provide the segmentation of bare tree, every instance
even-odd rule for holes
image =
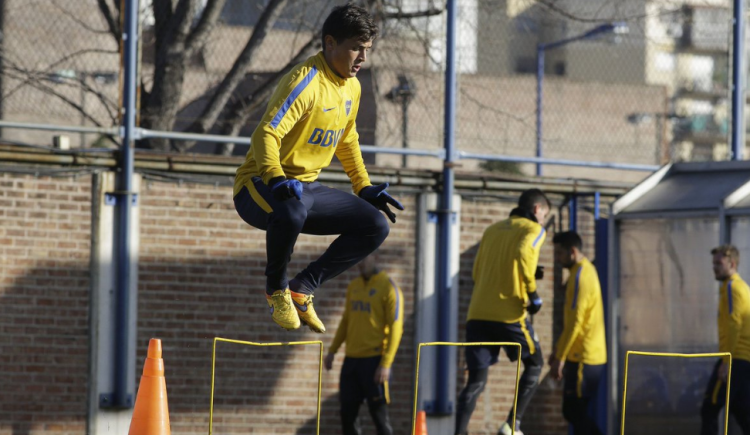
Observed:
[[[199,0],[162,0],[152,2],[155,34],[155,50],[153,84],[150,91],[141,90],[142,100],[141,108],[142,126],[157,130],[171,130],[175,121],[187,69],[188,60],[203,46],[208,35],[215,26],[226,0],[208,0],[197,24],[193,25]],[[119,38],[118,27],[115,23],[115,10],[120,16],[121,10],[110,7],[107,0],[99,0],[98,4],[115,38]],[[165,139],[151,139],[150,146],[155,149],[165,151],[170,149],[169,141]]]
[[[179,129],[200,134],[214,131],[237,136],[253,114],[265,105],[280,77],[320,49],[320,23],[327,12],[339,0],[309,0],[305,2],[282,0],[267,0],[257,3],[257,19],[243,48],[232,61],[231,67],[221,78],[211,77],[216,84],[184,103],[188,74],[201,67],[195,62],[204,58],[206,45],[213,30],[221,25],[221,14],[228,0],[154,0],[141,4],[141,17],[147,17],[143,45],[148,47],[143,55],[148,63],[140,82],[139,117],[140,125],[151,130],[175,131],[180,113],[190,107],[199,108],[200,112],[188,126]],[[77,35],[94,35],[96,48],[76,49],[48,62],[45,68],[23,66],[34,62],[20,62],[2,50],[2,75],[11,79],[3,90],[3,98],[8,98],[28,86],[53,98],[81,114],[81,119],[87,123],[99,126],[117,125],[120,121],[117,95],[111,87],[108,93],[86,81],[94,76],[96,67],[70,67],[87,56],[108,56],[114,63],[122,41],[123,3],[119,0],[96,0],[97,11],[85,13],[60,0],[47,1],[77,29]],[[285,9],[286,15],[300,14],[298,33],[304,39],[294,44],[297,50],[289,54],[289,60],[278,70],[267,71],[262,81],[241,92],[242,85],[248,83],[250,66]],[[360,4],[370,9],[380,25],[387,20],[408,20],[442,13],[442,9],[432,7],[423,12],[404,13],[399,9],[394,13],[394,7],[386,0],[359,0]],[[189,151],[195,143],[155,138],[143,141],[142,145],[160,151]],[[233,144],[219,145],[218,154],[232,154]],[[89,97],[89,105],[83,104],[84,95],[92,95],[98,104],[95,110]],[[300,6],[304,3],[310,7],[306,11]],[[112,81],[116,81],[116,74],[110,73]],[[317,16],[310,16],[310,10],[317,12]]]
[[[197,133],[205,133],[210,130],[234,92],[243,79],[257,49],[268,34],[268,30],[273,26],[288,0],[270,0],[259,19],[250,38],[229,72],[222,81],[211,97],[208,104],[203,111],[199,118],[195,120],[188,130]],[[184,142],[176,147],[181,150],[186,150],[193,146],[194,142]]]

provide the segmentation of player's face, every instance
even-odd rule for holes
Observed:
[[[534,207],[534,215],[538,223],[542,225],[546,222],[546,218],[549,212],[549,208],[545,206],[539,204],[535,204]]]
[[[575,263],[575,258],[574,253],[572,249],[567,249],[559,244],[554,244],[554,259],[555,263],[565,268],[571,268]]]
[[[371,255],[366,257],[358,264],[358,268],[361,275],[369,277],[373,275],[377,268],[376,260],[375,255]]]
[[[730,258],[720,253],[713,255],[713,270],[716,280],[722,281],[730,277],[733,273],[734,267]]]
[[[338,43],[332,36],[325,36],[325,56],[329,65],[337,74],[343,78],[354,78],[359,71],[362,65],[367,59],[368,54],[373,45],[372,41],[363,42],[356,38],[348,38]]]

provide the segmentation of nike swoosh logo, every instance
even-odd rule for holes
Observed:
[[[338,107],[334,107],[330,108],[323,108],[323,111],[326,112],[336,109]]]
[[[297,301],[292,300],[293,303],[300,311],[305,312],[306,312],[308,308],[307,305],[301,305],[296,302]]]

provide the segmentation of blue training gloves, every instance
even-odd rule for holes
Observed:
[[[389,204],[400,210],[405,210],[402,204],[391,196],[385,191],[388,187],[390,183],[384,183],[376,186],[367,186],[360,190],[359,196],[386,214],[389,219],[394,223],[396,222],[396,216],[387,205]]]
[[[271,192],[275,199],[279,201],[284,201],[296,196],[297,200],[301,200],[303,192],[303,185],[299,180],[293,179],[287,179],[284,177],[277,177],[270,180],[269,185],[271,189]]]
[[[528,293],[529,301],[527,307],[527,311],[532,315],[537,313],[541,309],[542,305],[542,300],[537,291]]]

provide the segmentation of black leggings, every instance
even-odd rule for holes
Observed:
[[[750,406],[750,361],[735,359],[732,365],[732,379],[730,391],[730,406],[727,414],[733,415],[744,435],[750,435],[750,414],[748,410]],[[719,431],[719,415],[726,402],[726,382],[719,379],[718,375],[721,359],[716,364],[709,380],[701,410],[701,435],[717,435]]]
[[[367,403],[369,412],[375,426],[377,435],[392,435],[393,433],[387,409],[387,405],[384,400],[374,401],[368,400]],[[360,403],[356,403],[351,401],[347,401],[341,404],[341,416],[343,435],[361,435],[361,428],[358,416],[360,407]]]
[[[563,399],[563,416],[573,427],[575,435],[602,435],[595,421],[588,415],[588,409],[590,398],[565,396]]]
[[[275,199],[267,185],[258,177],[254,177],[250,186],[244,187],[234,198],[235,207],[239,215],[249,224],[266,232],[267,267],[265,272],[267,277],[266,292],[270,294],[277,290],[283,290],[288,286],[287,267],[299,234],[326,235],[339,235],[322,255],[294,277],[301,285],[300,292],[311,293],[323,283],[333,278],[357,263],[380,246],[389,233],[389,225],[381,212],[369,203],[352,194],[325,186],[317,182],[303,183],[302,201],[295,198],[280,202]]]
[[[467,384],[459,395],[456,416],[456,427],[455,434],[460,435],[466,434],[470,418],[476,406],[477,399],[484,389],[488,378],[488,368],[469,370]],[[529,404],[537,387],[543,364],[543,358],[541,352],[538,348],[535,353],[522,360],[525,368],[519,382],[518,398],[516,409],[516,421],[521,421],[526,408]],[[513,424],[513,411],[511,408],[507,420],[509,424]]]
[[[356,358],[346,357],[340,376],[340,400],[341,406],[340,411],[343,435],[360,435],[359,412],[360,406],[363,401],[367,402],[368,408],[378,435],[392,435],[393,431],[390,424],[387,406],[387,400],[383,384],[375,384],[374,375],[380,364],[381,356],[365,358]]]

